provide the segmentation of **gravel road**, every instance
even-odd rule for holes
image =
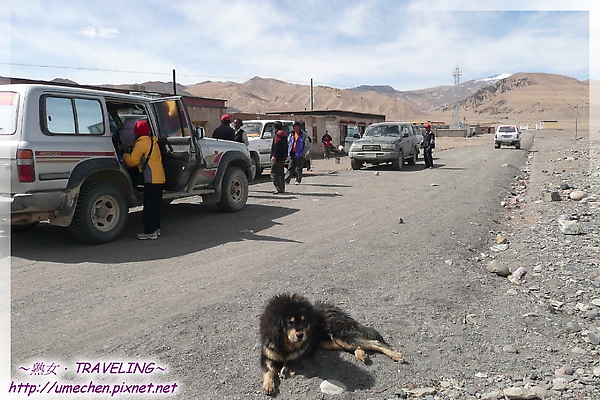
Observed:
[[[19,368],[42,361],[67,367],[52,378],[62,382],[85,383],[93,379],[106,382],[177,383],[175,396],[142,394],[126,398],[237,399],[262,398],[257,321],[265,303],[274,293],[293,292],[334,303],[365,324],[377,328],[388,342],[404,354],[407,364],[397,364],[381,354],[373,354],[371,365],[363,365],[350,354],[320,351],[294,377],[281,383],[279,399],[391,399],[417,397],[428,399],[499,399],[503,398],[600,399],[600,272],[597,155],[591,154],[588,139],[575,140],[572,133],[561,131],[525,132],[523,149],[494,149],[492,135],[470,138],[439,138],[432,171],[424,169],[423,160],[398,172],[383,166],[348,171],[349,159],[313,160],[314,170],[284,196],[274,196],[267,175],[252,183],[248,207],[240,213],[224,214],[188,199],[164,208],[162,236],[158,241],[139,242],[134,238],[142,223],[139,211],[133,212],[123,239],[102,246],[83,246],[74,242],[65,230],[43,224],[33,231],[12,236],[12,369],[15,382],[33,378]],[[129,374],[83,373],[76,371],[77,362],[111,362],[154,362],[168,368],[163,372]],[[512,271],[522,266],[528,273],[514,282],[487,270],[491,261]],[[564,235],[556,220],[563,214],[579,226],[580,235]],[[324,380],[341,382],[347,389],[340,395],[322,394],[320,386]],[[587,192],[589,198],[576,202],[567,197],[575,188]],[[562,201],[550,201],[543,192],[558,191]],[[103,395],[71,396],[53,398],[111,398]],[[508,241],[499,247],[499,236]]]

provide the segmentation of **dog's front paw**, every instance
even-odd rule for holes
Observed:
[[[263,390],[265,394],[270,396],[276,394],[277,388],[274,380],[265,380],[263,383]]]
[[[283,366],[279,373],[280,380],[281,379],[287,379],[294,375],[296,373],[287,366]]]

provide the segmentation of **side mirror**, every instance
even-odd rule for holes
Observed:
[[[265,131],[263,135],[263,139],[271,139],[272,137],[272,132],[270,131]]]
[[[405,138],[409,137],[409,136],[408,132],[404,132],[402,137]]]
[[[204,137],[205,133],[204,132],[204,128],[201,126],[197,126],[199,127],[195,127],[196,137],[196,138],[200,139]]]
[[[359,139],[360,137],[360,135],[356,133],[353,135],[354,138]]]

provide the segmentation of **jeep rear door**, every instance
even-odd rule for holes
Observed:
[[[157,123],[159,128],[158,134],[161,145],[161,150],[166,177],[165,189],[171,191],[179,191],[186,190],[194,173],[203,159],[200,146],[194,134],[185,109],[180,98],[165,98],[152,101]]]

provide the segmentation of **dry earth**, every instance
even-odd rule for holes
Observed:
[[[348,160],[314,160],[315,170],[285,196],[272,196],[268,177],[260,177],[251,187],[249,206],[239,214],[220,214],[206,206],[181,201],[164,209],[163,235],[158,241],[140,242],[133,239],[141,223],[140,212],[133,212],[124,239],[102,246],[79,246],[61,229],[42,224],[36,231],[12,236],[12,378],[18,382],[49,380],[46,376],[33,377],[19,369],[41,361],[62,365],[56,380],[63,383],[178,383],[175,399],[235,399],[262,398],[259,367],[258,318],[268,297],[285,290],[336,303],[365,324],[375,327],[407,358],[407,364],[396,364],[382,355],[373,355],[371,365],[363,365],[349,354],[321,351],[305,362],[298,375],[281,383],[280,399],[393,399],[419,396],[426,399],[492,399],[497,398],[600,399],[600,317],[600,250],[598,246],[598,155],[590,152],[590,142],[567,131],[526,131],[523,150],[493,149],[491,135],[471,138],[438,138],[435,170],[424,170],[422,161],[399,172],[377,166],[359,171],[348,170]],[[76,373],[76,362],[156,362],[168,371],[143,374]],[[513,271],[522,266],[528,272],[515,283],[486,270],[493,259]],[[556,218],[565,213],[580,225],[581,235],[562,235]],[[346,388],[340,396],[321,393],[320,385],[324,380],[342,382]],[[571,188],[559,190],[562,201],[544,201],[541,192],[563,184]],[[571,190],[580,188],[591,195],[584,201],[568,200]],[[492,251],[499,234],[508,239],[508,249]],[[64,395],[53,398],[112,398],[105,395],[79,397]],[[137,395],[139,399],[161,399],[167,395]],[[29,398],[48,398],[38,393]]]

